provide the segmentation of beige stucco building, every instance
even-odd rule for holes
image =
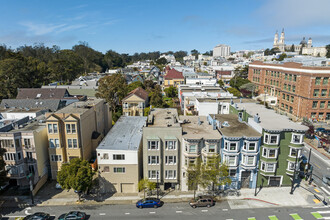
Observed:
[[[142,129],[146,123],[147,117],[137,116],[121,116],[109,133],[106,136],[97,148],[97,155],[99,176],[100,186],[101,186],[100,191],[103,193],[107,192],[126,193],[134,193],[138,192],[138,183],[142,176]]]
[[[81,158],[87,160],[89,160],[96,157],[96,148],[111,127],[111,113],[108,104],[102,99],[89,99],[86,101],[82,101],[74,103],[54,113],[47,113],[46,115],[47,131],[49,143],[49,154],[52,178],[56,179],[58,170],[60,170],[62,163],[67,162],[74,158]]]
[[[139,87],[129,93],[122,101],[123,111],[123,115],[128,116],[143,116],[145,107],[148,105],[148,92],[147,92],[143,89]]]

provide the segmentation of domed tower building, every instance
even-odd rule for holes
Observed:
[[[310,37],[307,44],[307,48],[312,48],[312,38]]]
[[[278,47],[282,53],[283,52],[285,51],[285,38],[284,29],[283,27],[281,34]]]
[[[278,46],[278,32],[277,30],[274,37],[274,41],[273,48],[278,48],[279,44]]]

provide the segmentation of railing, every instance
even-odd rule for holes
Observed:
[[[22,145],[23,148],[27,150],[30,150],[35,151],[35,147],[32,145]]]

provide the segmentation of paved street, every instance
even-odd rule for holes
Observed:
[[[34,207],[30,209],[29,208],[6,215],[6,216],[13,220],[15,217],[24,216],[29,213],[40,211],[48,212],[49,213],[57,218],[61,214],[73,210],[80,210],[85,212],[89,215],[89,219],[193,219],[228,220],[226,219],[241,220],[245,219],[252,220],[276,220],[305,219],[303,220],[324,219],[330,219],[330,212],[328,206],[304,207],[292,207],[288,208],[284,207],[264,208],[256,209],[230,209],[227,202],[222,203],[210,208],[199,208],[193,209],[186,203],[176,203],[166,204],[162,207],[157,209],[142,209],[142,210],[135,208],[134,204],[130,205],[112,205],[90,206],[66,206],[44,207]]]

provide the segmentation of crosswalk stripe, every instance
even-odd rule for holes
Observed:
[[[330,195],[330,193],[326,188],[322,187],[320,187],[326,194]]]
[[[311,214],[317,219],[323,219],[323,216],[317,212],[312,212]]]
[[[256,220],[256,218],[255,217],[252,217],[248,218],[248,220]]]
[[[321,202],[321,201],[317,199],[313,199],[313,201],[317,204]]]
[[[268,216],[270,220],[280,220],[274,215],[272,216]]]
[[[330,212],[330,211],[318,211],[318,213],[323,214],[329,214]]]
[[[315,191],[319,193],[320,191],[318,189],[314,188]]]
[[[296,213],[292,214],[289,215],[295,220],[304,220]]]

